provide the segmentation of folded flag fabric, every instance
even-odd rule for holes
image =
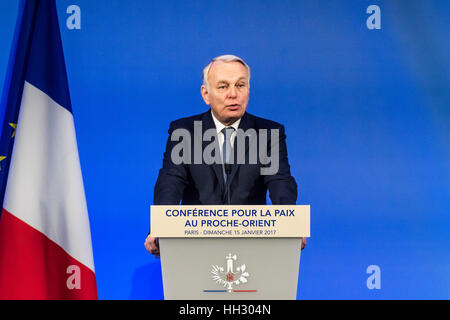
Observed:
[[[32,0],[24,2],[16,31],[16,40],[11,57],[9,85],[4,99],[5,103],[0,149],[0,199],[2,206],[0,221],[0,299],[97,299],[97,292],[89,221],[79,158],[65,65],[55,1],[51,0]]]

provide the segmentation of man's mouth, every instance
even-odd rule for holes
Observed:
[[[240,106],[240,104],[230,104],[225,106],[228,107],[226,108],[233,110],[235,110],[239,108]]]

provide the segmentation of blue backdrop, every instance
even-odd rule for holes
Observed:
[[[301,259],[298,299],[450,299],[450,58],[450,1],[396,1],[115,1],[59,0],[57,4],[83,174],[90,217],[98,289],[100,299],[163,299],[160,262],[147,253],[143,245],[149,226],[149,209],[170,121],[207,110],[200,96],[201,71],[211,58],[223,54],[235,54],[245,59],[252,68],[249,112],[283,123],[286,127],[289,156],[293,174],[299,186],[298,204],[311,204],[311,237]],[[18,1],[4,1],[0,13],[0,89],[5,86],[7,68],[19,6]],[[81,29],[69,29],[66,25],[69,5],[77,5],[81,11]],[[380,266],[381,289],[369,289],[366,283],[369,265]],[[365,21],[372,15],[365,10],[371,5],[379,5],[382,29],[369,29]]]

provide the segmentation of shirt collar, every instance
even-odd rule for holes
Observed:
[[[219,133],[221,132],[223,128],[228,127],[233,127],[236,132],[238,128],[241,120],[241,118],[236,121],[231,125],[230,126],[226,126],[219,121],[214,115],[214,114],[211,109],[211,112],[210,110],[215,126],[218,134]]]

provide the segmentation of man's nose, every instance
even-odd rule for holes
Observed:
[[[237,88],[236,90],[235,86],[231,86],[231,87],[228,94],[230,98],[235,98],[237,95]]]

